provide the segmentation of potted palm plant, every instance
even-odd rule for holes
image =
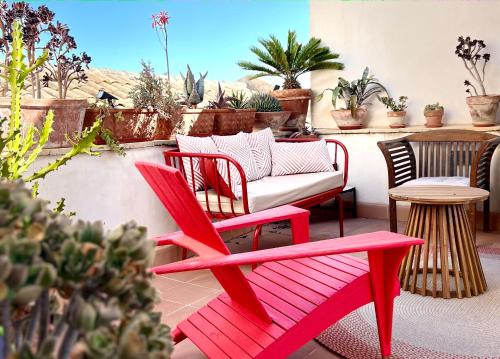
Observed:
[[[275,135],[279,133],[280,128],[284,125],[291,115],[291,111],[283,111],[280,103],[278,99],[266,93],[257,93],[252,96],[249,101],[249,107],[256,109],[254,128],[259,130],[265,128],[270,127]]]
[[[380,102],[381,102],[385,105],[387,109],[391,109],[387,113],[390,128],[403,128],[406,126],[405,121],[408,96],[400,96],[398,101],[391,97],[386,96],[384,97],[379,97]]]
[[[283,89],[274,91],[270,94],[278,99],[283,110],[293,112],[285,127],[291,128],[304,128],[309,105],[309,101],[312,93],[310,89],[302,89],[298,79],[300,75],[313,71],[330,69],[335,70],[343,70],[344,64],[333,60],[339,59],[339,55],[330,51],[328,47],[321,45],[321,40],[313,37],[305,44],[298,43],[295,31],[289,31],[286,48],[281,43],[275,35],[270,35],[269,39],[260,39],[259,42],[263,48],[253,46],[249,49],[257,56],[260,64],[246,61],[239,61],[238,65],[246,70],[257,71],[251,78],[267,76],[276,76],[283,79]]]
[[[362,78],[351,82],[339,77],[337,86],[334,88],[327,88],[317,97],[317,101],[320,101],[326,91],[332,91],[332,104],[334,108],[330,113],[340,129],[346,130],[349,129],[359,129],[363,127],[363,122],[367,116],[367,109],[368,101],[375,95],[382,92],[388,93],[385,88],[374,76],[369,74],[369,69],[367,66],[362,74]],[[345,103],[345,108],[341,109],[337,109],[337,99],[341,99]]]
[[[483,40],[471,39],[469,36],[465,37],[460,36],[458,39],[458,44],[456,48],[455,53],[463,62],[473,82],[465,79],[466,93],[470,96],[466,100],[472,119],[473,126],[482,127],[495,125],[497,109],[500,99],[500,95],[487,95],[485,87],[485,68],[490,59],[490,53],[482,53],[486,46]]]

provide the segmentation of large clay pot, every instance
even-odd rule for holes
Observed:
[[[214,129],[213,133],[216,135],[234,135],[242,131],[245,132],[252,132],[253,126],[255,119],[255,109],[222,109],[215,113]]]
[[[278,112],[256,112],[255,117],[254,130],[260,130],[265,128],[270,127],[275,135],[279,134],[280,129],[283,125],[289,118],[291,114],[291,111],[282,111]]]
[[[388,111],[387,114],[389,122],[389,127],[392,128],[403,128],[407,125],[405,123],[406,111]]]
[[[103,129],[107,129],[111,131],[116,140],[121,143],[140,142],[150,141],[154,139],[158,114],[154,112],[149,112],[136,109],[122,109],[115,108],[106,110],[106,115],[103,119]],[[85,113],[84,127],[88,127],[92,125],[101,113],[101,110],[94,108],[89,108]],[[99,137],[95,140],[97,144],[105,144],[104,140]]]
[[[432,110],[428,111],[424,111],[424,115],[426,119],[425,127],[431,128],[435,128],[442,127],[443,125],[442,118],[443,120],[444,110]]]
[[[88,105],[87,99],[23,99],[21,102],[21,113],[22,121],[27,124],[33,124],[38,128],[42,127],[48,111],[52,110],[54,114],[53,130],[45,147],[48,148],[67,147],[71,146],[66,139],[67,136],[72,137],[79,135],[81,133],[85,114],[85,110]],[[7,117],[10,116],[10,98],[0,98],[0,114]]]
[[[282,130],[287,131],[296,131],[297,129],[304,128],[308,111],[310,99],[313,92],[309,89],[288,89],[284,90],[271,91],[271,95],[277,98],[279,101],[283,111],[290,111],[292,112],[290,117],[284,125]]]
[[[493,126],[496,122],[496,117],[500,96],[496,95],[489,95],[485,96],[475,96],[467,97],[466,101],[469,108],[473,126],[480,127]]]
[[[359,129],[363,127],[363,122],[367,116],[367,111],[365,107],[361,107],[355,110],[355,116],[352,116],[351,110],[347,109],[331,110],[330,112],[332,117],[336,122],[338,127],[342,130],[346,130]]]
[[[205,109],[187,109],[182,113],[183,123],[183,128],[181,132],[190,136],[199,136],[197,137],[211,136],[213,133],[215,117],[217,110]]]

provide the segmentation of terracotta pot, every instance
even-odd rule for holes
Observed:
[[[272,91],[270,94],[278,99],[283,111],[291,111],[292,113],[290,117],[281,130],[288,131],[295,131],[300,128],[304,128],[309,106],[309,104],[312,93],[311,89],[287,89],[285,90],[280,90]]]
[[[54,117],[53,130],[45,147],[48,148],[67,147],[72,146],[66,141],[66,136],[72,137],[81,133],[85,114],[85,110],[88,105],[87,100],[83,99],[23,99],[21,102],[21,113],[22,121],[27,124],[33,124],[40,129],[49,110],[54,111]],[[10,116],[10,98],[0,98],[0,114],[7,117]]]
[[[444,110],[433,110],[429,111],[424,111],[424,115],[426,119],[425,127],[432,128],[436,128],[441,127],[443,126],[442,119],[444,114]]]
[[[215,115],[214,128],[213,134],[218,135],[234,135],[242,131],[245,132],[252,132],[253,126],[255,119],[255,109],[224,109],[222,110],[218,110]]]
[[[392,128],[403,128],[406,126],[405,121],[406,111],[388,111],[387,114],[389,122],[389,127]]]
[[[150,141],[154,139],[158,114],[153,112],[142,111],[138,109],[121,109],[115,108],[113,109],[108,109],[106,115],[103,120],[103,129],[107,129],[111,131],[116,139],[121,143],[139,142]],[[100,114],[100,109],[88,108],[85,114],[84,127],[88,127],[92,125]],[[95,140],[97,144],[105,144],[104,140],[99,137]]]
[[[363,122],[366,118],[368,113],[365,107],[359,107],[355,112],[355,117],[352,116],[351,110],[346,109],[332,110],[330,112],[332,117],[336,122],[339,129],[344,130],[359,129],[363,127]]]
[[[280,129],[283,125],[289,118],[291,114],[291,111],[281,111],[279,112],[256,112],[255,117],[254,130],[258,130],[270,127],[274,134],[278,134]]]
[[[181,132],[190,136],[199,136],[197,137],[211,136],[213,133],[215,117],[217,110],[205,109],[187,109],[182,113],[183,124],[183,128]]]
[[[500,95],[488,95],[486,96],[475,96],[467,97],[466,101],[469,108],[473,126],[480,127],[491,126],[495,125],[496,121],[496,116],[498,108],[498,103],[500,99]]]

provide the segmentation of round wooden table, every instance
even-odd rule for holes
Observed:
[[[409,236],[421,238],[426,242],[422,245],[412,247],[402,263],[399,274],[402,289],[425,296],[448,298],[459,298],[475,296],[485,292],[487,286],[465,206],[467,204],[486,200],[489,195],[488,191],[476,188],[453,186],[404,186],[389,189],[389,197],[395,200],[411,202],[409,217],[405,232]]]

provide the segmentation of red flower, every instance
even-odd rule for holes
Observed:
[[[167,24],[168,26],[169,18],[170,18],[167,12],[166,11],[162,11],[157,14],[152,15],[152,26],[153,28],[158,27],[166,27]]]

